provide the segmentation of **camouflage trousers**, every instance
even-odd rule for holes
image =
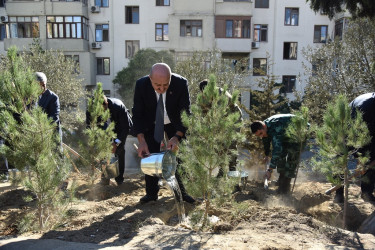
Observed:
[[[283,148],[283,152],[281,156],[281,159],[279,159],[277,167],[277,172],[284,175],[285,177],[290,178],[295,178],[296,176],[296,169],[299,163],[300,149],[299,145],[298,144],[288,143],[284,143]]]

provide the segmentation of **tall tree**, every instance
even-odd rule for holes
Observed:
[[[322,126],[316,129],[316,141],[319,148],[318,152],[314,158],[313,162],[316,168],[320,170],[327,178],[332,183],[337,184],[339,175],[344,176],[344,184],[345,189],[344,204],[343,226],[345,229],[346,223],[346,215],[347,207],[349,182],[348,177],[349,174],[348,163],[351,157],[361,148],[365,145],[368,144],[371,138],[366,124],[363,120],[360,112],[357,113],[356,119],[352,119],[351,112],[347,99],[344,95],[339,95],[333,102],[329,104],[325,112]],[[364,166],[368,159],[365,155],[361,155],[358,159],[361,164],[356,165],[361,170],[360,165]]]
[[[231,112],[229,102],[236,103],[238,96],[238,92],[233,93],[231,101],[225,94],[221,94],[217,88],[215,76],[211,75],[208,84],[205,88],[203,94],[198,94],[197,103],[191,106],[192,115],[188,116],[185,112],[182,116],[184,125],[188,128],[186,138],[180,147],[178,155],[181,158],[184,169],[182,175],[184,184],[190,193],[198,197],[203,197],[205,204],[204,214],[202,218],[202,228],[208,223],[207,216],[213,200],[221,200],[230,198],[234,183],[227,176],[229,162],[231,154],[230,149],[232,142],[241,140],[242,136],[239,130],[242,125],[238,112]],[[213,170],[218,167],[222,167],[224,174],[222,178],[217,178]],[[224,85],[224,93],[228,88]]]
[[[364,93],[373,91],[375,88],[375,73],[374,69],[375,59],[375,52],[373,48],[375,47],[375,20],[371,20],[367,18],[364,18],[351,21],[341,41],[337,39],[332,42],[320,47],[313,48],[309,47],[303,51],[305,57],[309,63],[304,65],[308,81],[303,99],[304,105],[308,107],[312,119],[319,124],[322,120],[322,116],[328,102],[332,101],[333,97],[340,93],[345,94],[349,99],[353,99],[357,96]]]
[[[231,92],[239,86],[244,86],[246,82],[246,78],[249,76],[248,63],[248,59],[236,60],[222,59],[220,50],[210,50],[206,51],[196,51],[189,57],[185,60],[181,60],[176,63],[175,72],[187,78],[189,85],[189,92],[193,103],[196,99],[199,92],[199,84],[203,79],[208,79],[211,74],[214,74],[217,78],[216,83],[220,88],[227,84],[229,92]]]
[[[83,111],[79,109],[81,102],[85,96],[85,91],[82,83],[83,79],[79,75],[79,65],[70,58],[65,56],[62,51],[54,50],[43,50],[40,44],[39,40],[35,40],[30,47],[30,51],[21,53],[26,68],[29,67],[35,72],[44,72],[47,77],[47,87],[57,94],[59,96],[61,112],[60,113],[60,119],[64,129],[74,129],[77,125],[77,118],[83,116]]]
[[[113,83],[119,86],[118,92],[122,97],[126,106],[131,108],[133,104],[134,89],[136,80],[139,78],[149,74],[151,69],[152,65],[156,63],[163,62],[169,65],[173,72],[174,64],[174,59],[172,54],[167,51],[157,51],[148,48],[139,50],[135,55],[129,62],[128,66],[117,73]]]
[[[63,213],[67,199],[62,191],[59,187],[66,178],[69,172],[69,167],[61,157],[59,147],[59,140],[56,131],[56,125],[41,108],[36,106],[37,99],[41,91],[39,84],[35,79],[35,75],[33,70],[24,67],[23,57],[17,56],[17,49],[13,47],[8,50],[7,59],[7,64],[0,75],[0,102],[1,106],[0,119],[0,136],[9,143],[0,150],[5,150],[5,154],[8,160],[21,172],[26,169],[29,174],[25,176],[23,183],[36,197],[36,201],[37,209],[31,208],[24,222],[29,221],[28,226],[39,226],[40,230],[47,229],[54,225]]]
[[[337,13],[343,12],[346,8],[350,12],[353,17],[368,17],[372,18],[375,17],[375,2],[371,0],[306,0],[306,2],[310,2],[310,7],[316,12],[321,11],[326,14],[331,18]]]

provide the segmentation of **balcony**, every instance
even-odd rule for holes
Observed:
[[[33,16],[56,15],[70,15],[87,16],[88,14],[87,0],[73,1],[54,1],[26,0],[18,1],[20,0],[7,0],[6,5],[6,10],[9,16]]]
[[[251,51],[251,45],[252,39],[248,38],[217,38],[215,39],[216,43],[216,47],[219,49],[224,52],[231,52],[246,53],[250,53]]]

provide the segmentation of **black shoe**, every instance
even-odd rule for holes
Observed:
[[[188,195],[183,195],[183,201],[187,202],[191,204],[195,203],[195,199]]]
[[[123,181],[116,181],[117,185],[117,186],[121,186],[123,183]]]
[[[147,194],[140,199],[140,202],[145,203],[152,201],[156,201],[158,198],[158,196],[152,196]]]
[[[375,202],[375,196],[371,193],[365,193],[367,192],[361,194],[361,198],[365,201],[371,202]]]

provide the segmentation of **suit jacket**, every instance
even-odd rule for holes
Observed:
[[[134,101],[134,105],[132,110],[133,116],[133,122],[134,122],[132,134],[135,136],[141,133],[146,134],[154,131],[156,113],[157,99],[154,88],[152,86],[149,76],[145,76],[137,80],[135,88]],[[166,111],[170,120],[176,131],[182,131],[185,135],[186,129],[181,122],[181,114],[184,110],[190,115],[190,99],[187,80],[180,75],[172,73],[170,85],[166,92]]]
[[[41,95],[41,96],[38,102],[38,106],[40,106],[47,115],[48,117],[53,119],[57,124],[60,124],[59,115],[60,111],[60,107],[59,98],[56,94],[48,89]]]
[[[125,143],[125,141],[132,123],[130,116],[126,107],[121,100],[114,98],[107,98],[108,102],[108,108],[110,112],[110,117],[111,121],[115,122],[115,126],[114,131],[116,134],[118,139],[123,143]]]

